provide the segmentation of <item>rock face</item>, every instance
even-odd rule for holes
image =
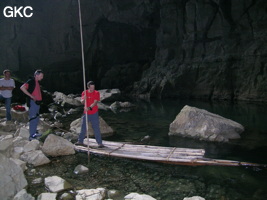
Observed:
[[[205,110],[200,109],[188,106],[185,106],[177,116],[175,120],[170,124],[169,135],[179,135],[196,138],[203,140],[211,141],[226,142],[230,139],[236,139],[240,138],[240,133],[244,132],[244,127],[240,124],[229,119],[224,118],[220,116],[209,112]]]
[[[86,72],[87,79],[95,80],[98,88],[119,88],[125,91],[133,91],[133,95],[147,98],[154,97],[162,98],[166,97],[218,99],[267,100],[266,46],[264,45],[267,37],[266,30],[267,23],[266,10],[267,5],[265,0],[223,0],[217,1],[195,0],[182,1],[172,0],[129,0],[125,1],[111,0],[104,0],[100,1],[86,1],[82,3],[84,41]],[[82,74],[80,40],[78,18],[78,6],[76,1],[68,0],[63,1],[5,0],[6,3],[0,4],[0,10],[4,10],[4,6],[16,4],[33,7],[33,17],[18,21],[0,15],[1,24],[0,37],[0,66],[11,68],[21,79],[27,77],[37,66],[43,68],[47,80],[42,83],[49,91],[78,92],[82,91]]]
[[[14,162],[2,154],[0,152],[0,161],[1,165],[0,170],[0,195],[2,200],[6,200],[13,199],[14,196],[21,190],[28,185],[26,179],[20,166],[19,166]]]
[[[65,139],[61,137],[54,135],[55,134],[50,134],[46,139],[42,148],[42,151],[47,155],[52,156],[56,156],[71,155],[75,153],[74,146],[72,143]]]

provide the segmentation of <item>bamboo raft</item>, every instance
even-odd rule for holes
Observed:
[[[124,158],[153,161],[164,163],[180,165],[187,165],[194,166],[209,165],[232,166],[243,166],[262,167],[266,168],[267,165],[254,163],[227,160],[213,159],[204,157],[205,151],[204,149],[193,149],[187,148],[167,147],[156,146],[142,145],[135,145],[127,143],[116,142],[106,141],[102,141],[105,147],[99,149],[95,139],[89,139],[89,152],[92,153],[108,156]],[[75,151],[88,152],[88,147],[84,146],[75,146]],[[87,145],[87,139],[85,139],[83,143]]]

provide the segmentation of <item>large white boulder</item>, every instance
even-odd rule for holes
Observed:
[[[28,185],[27,181],[24,175],[23,171],[20,166],[18,166],[15,162],[8,158],[4,155],[0,153],[0,161],[1,165],[0,170],[0,194],[1,200],[6,200],[13,199],[14,196],[20,191]]]
[[[205,110],[196,108],[195,107],[185,106],[177,116],[175,120],[170,124],[169,131],[169,135],[180,135],[199,139],[204,140],[211,141],[226,142],[230,139],[240,139],[240,134],[244,131],[244,127],[240,124],[232,120],[223,117],[216,114],[211,113]]]
[[[20,157],[20,159],[26,162],[35,166],[38,166],[50,163],[50,161],[44,154],[41,150],[34,150],[36,151],[31,151],[23,153]]]
[[[65,180],[60,177],[56,176],[49,176],[51,177],[46,177],[45,180],[45,185],[51,192],[55,192],[55,193],[70,189],[72,188],[72,185]]]
[[[114,130],[99,116],[99,122],[100,130],[102,138],[109,137],[107,136],[112,136],[114,134]],[[79,118],[75,120],[70,124],[70,130],[75,133],[80,134],[82,121],[81,118]],[[94,137],[94,133],[90,122],[88,125],[89,137]]]
[[[156,200],[156,199],[150,196],[145,194],[131,193],[127,195],[123,198],[126,200]]]
[[[106,194],[106,190],[103,188],[99,188],[95,189],[87,189],[79,190],[77,191],[76,200],[103,200],[105,198]]]
[[[50,134],[46,139],[43,145],[42,150],[45,154],[51,156],[55,156],[70,155],[75,154],[74,146],[72,143],[65,139],[59,136],[53,135],[55,134]]]

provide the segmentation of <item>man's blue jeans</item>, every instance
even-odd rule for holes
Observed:
[[[0,100],[4,100],[5,101],[6,115],[6,120],[9,121],[11,120],[11,99],[13,98],[9,97],[11,98],[6,98],[1,95],[0,96]]]
[[[29,118],[29,125],[30,131],[29,129],[30,135],[30,137],[34,137],[32,136],[36,133],[39,120],[39,112],[40,106],[35,103],[35,101],[31,100],[30,101]]]
[[[101,132],[100,134],[99,120],[98,111],[97,113],[90,115],[87,114],[88,118],[88,122],[91,122],[95,137],[96,140],[99,145],[103,144],[102,143]],[[80,133],[78,141],[79,143],[83,143],[84,137],[85,139],[86,129],[86,115],[84,114],[82,118],[82,120],[81,133]]]

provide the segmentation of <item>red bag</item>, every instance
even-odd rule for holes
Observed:
[[[18,105],[14,106],[13,105],[13,109],[17,111],[25,111],[26,110],[24,106]]]

